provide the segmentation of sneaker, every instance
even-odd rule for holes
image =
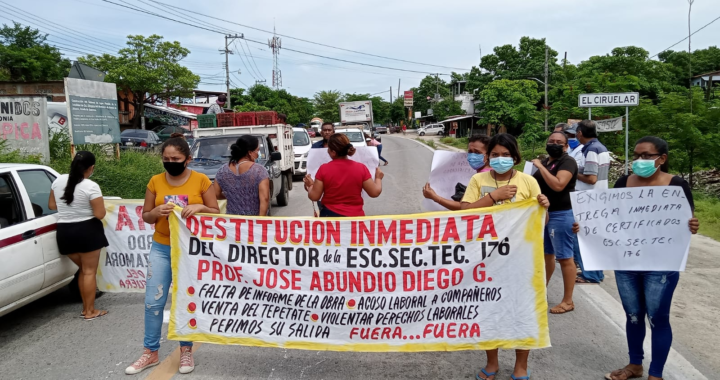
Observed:
[[[130,366],[125,369],[125,373],[128,375],[132,375],[137,374],[150,367],[156,366],[160,363],[158,353],[157,351],[150,351],[149,349],[145,348],[141,357]]]
[[[179,369],[179,373],[184,374],[188,374],[194,370],[194,361],[192,351],[192,347],[181,347],[181,352]]]

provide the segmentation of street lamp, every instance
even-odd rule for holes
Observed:
[[[544,101],[545,121],[545,130],[547,133],[548,129],[548,84],[546,81],[542,81],[536,78],[532,77],[528,77],[528,79],[531,79],[536,81],[544,85],[545,91]]]

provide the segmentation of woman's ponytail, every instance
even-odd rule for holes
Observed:
[[[230,149],[231,157],[230,162],[234,164],[239,162],[242,159],[246,157],[249,153],[254,151],[258,148],[259,144],[258,138],[250,135],[244,135],[239,137],[236,141],[236,143],[231,145]]]
[[[85,151],[78,151],[76,154],[72,162],[67,183],[61,200],[64,200],[68,206],[74,201],[74,192],[77,185],[84,180],[84,175],[87,170],[95,164],[95,157],[91,152]]]
[[[352,156],[356,153],[356,149],[350,142],[348,137],[343,134],[338,133],[331,136],[328,141],[328,148],[336,153],[338,157],[343,157]]]

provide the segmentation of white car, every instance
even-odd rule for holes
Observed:
[[[419,136],[430,135],[436,135],[440,136],[444,135],[444,132],[445,128],[443,124],[431,124],[426,126],[419,128],[417,132]]]
[[[293,146],[295,175],[305,175],[307,172],[307,158],[312,144],[308,132],[303,128],[293,128]]]
[[[335,132],[346,135],[349,139],[351,144],[356,147],[363,147],[367,146],[364,134],[362,130],[358,128],[346,128],[342,129],[336,129]]]
[[[49,210],[48,203],[52,184],[59,174],[49,167],[38,165],[0,163],[0,263],[0,317],[16,309],[42,297],[72,282],[78,268],[69,258],[60,255],[56,240],[57,211]]]

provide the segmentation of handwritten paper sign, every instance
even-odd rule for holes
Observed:
[[[428,181],[435,192],[441,197],[449,199],[455,194],[455,187],[458,182],[466,186],[471,178],[476,172],[469,164],[467,160],[467,153],[453,152],[439,150],[434,152],[430,175]],[[429,199],[423,199],[423,208],[428,211],[447,211],[446,208]]]
[[[688,224],[692,211],[681,187],[668,186],[666,187],[639,187],[589,191],[570,192],[575,220],[580,225],[579,245],[585,269],[590,270],[684,271],[688,253],[691,235]]]
[[[376,147],[356,147],[356,153],[352,156],[347,158],[360,163],[366,166],[374,179],[376,169],[379,165],[379,159]],[[311,149],[309,152],[307,162],[307,173],[313,178],[314,178],[321,165],[332,161],[326,149]]]

